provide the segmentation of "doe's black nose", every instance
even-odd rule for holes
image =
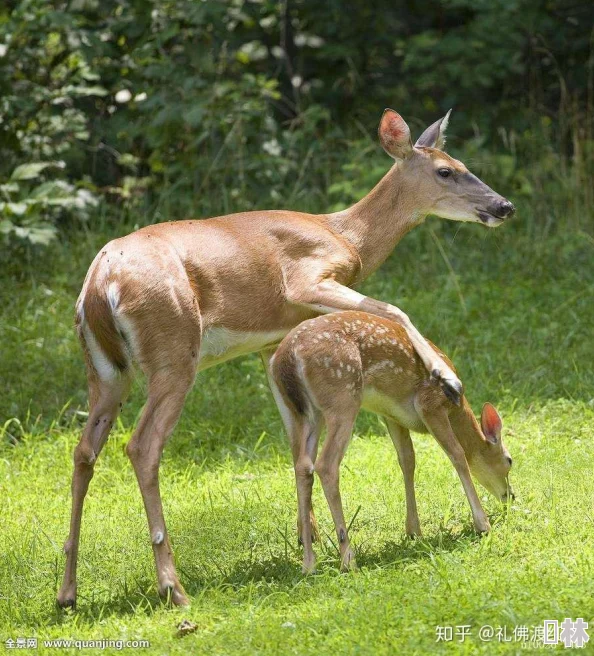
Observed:
[[[511,202],[507,200],[503,200],[498,206],[498,216],[503,217],[507,217],[511,215],[515,212],[515,207]]]

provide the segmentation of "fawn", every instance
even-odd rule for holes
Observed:
[[[490,526],[470,476],[470,470],[483,486],[503,502],[514,495],[507,478],[513,461],[501,440],[501,419],[492,404],[485,404],[479,425],[464,395],[457,406],[443,394],[437,381],[428,373],[403,327],[389,320],[362,312],[348,311],[322,316],[303,322],[285,337],[269,364],[273,390],[291,442],[297,487],[299,537],[304,549],[303,573],[312,572],[316,566],[311,537],[317,532],[312,506],[313,471],[318,473],[332,514],[340,547],[342,569],[350,569],[356,566],[345,522],[339,488],[339,467],[346,450],[357,414],[362,407],[383,416],[397,452],[405,483],[406,501],[406,531],[410,536],[421,535],[414,489],[415,454],[409,431],[431,433],[445,451],[456,469],[471,507],[475,528],[479,533],[489,532]],[[317,459],[318,442],[324,423],[327,427],[327,438]],[[432,348],[455,370],[446,355],[429,342]]]

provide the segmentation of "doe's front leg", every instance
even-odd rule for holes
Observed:
[[[406,330],[415,350],[421,358],[427,370],[440,385],[447,398],[456,405],[460,405],[463,392],[463,387],[461,382],[454,372],[430,345],[416,328],[405,313],[395,306],[373,299],[362,294],[333,280],[325,280],[298,294],[294,301],[322,313],[327,313],[346,310],[367,312],[396,322]]]

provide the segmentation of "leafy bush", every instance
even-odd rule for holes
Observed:
[[[0,192],[6,200],[0,202],[0,234],[10,237],[12,235],[27,240],[33,244],[47,245],[56,235],[56,224],[62,215],[75,210],[79,219],[88,218],[89,210],[100,202],[95,195],[86,189],[78,188],[64,180],[49,180],[39,183],[39,178],[50,168],[64,169],[64,161],[55,162],[34,162],[18,166],[12,173],[8,182],[0,185]]]
[[[361,157],[380,161],[368,150],[380,109],[389,104],[403,113],[416,130],[451,106],[456,107],[456,136],[471,140],[466,148],[518,195],[528,198],[569,167],[576,175],[575,189],[582,190],[592,169],[593,146],[591,90],[594,62],[588,6],[561,0],[538,2],[531,0],[441,0],[425,5],[399,5],[388,0],[321,3],[310,0],[211,0],[202,3],[191,0],[19,0],[0,7],[0,178],[2,185],[2,232],[44,241],[58,227],[85,220],[95,195],[124,206],[140,205],[150,221],[268,206],[291,205],[316,211],[326,206],[326,190],[344,166],[348,180],[331,189],[337,204],[358,197],[369,185],[349,179]],[[10,180],[17,166],[62,161],[64,168],[45,168],[35,183]],[[544,177],[536,182],[530,168],[535,160],[544,162]],[[591,207],[591,193],[579,207]]]

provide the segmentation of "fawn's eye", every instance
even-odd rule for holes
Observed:
[[[452,174],[452,170],[448,168],[441,168],[437,170],[437,172],[440,177],[447,178],[451,176]]]

